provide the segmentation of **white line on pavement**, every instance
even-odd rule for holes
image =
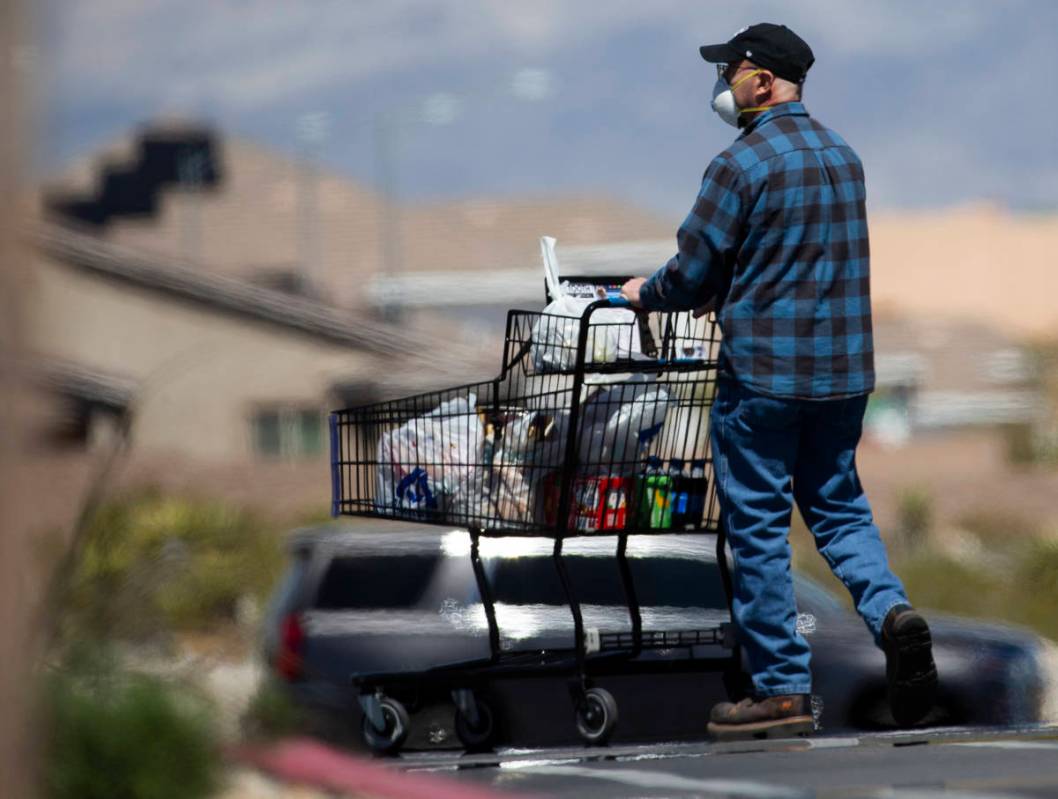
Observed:
[[[818,738],[810,738],[806,739],[809,749],[849,748],[859,746],[861,742],[859,738],[855,737],[822,737]]]
[[[948,745],[955,746],[1009,749],[1012,750],[1054,750],[1058,749],[1058,741],[1033,741],[985,741],[963,742],[954,742]]]

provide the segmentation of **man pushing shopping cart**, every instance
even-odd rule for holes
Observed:
[[[842,138],[810,117],[801,100],[803,81],[815,58],[809,46],[785,26],[763,23],[743,29],[726,43],[700,47],[703,59],[718,66],[712,106],[722,120],[742,130],[735,142],[710,163],[693,209],[678,232],[678,253],[651,277],[628,280],[621,291],[631,303],[651,312],[714,307],[723,332],[717,394],[709,417],[721,518],[734,557],[733,618],[752,675],[752,695],[737,703],[721,703],[712,710],[709,731],[720,738],[812,731],[810,650],[797,630],[787,537],[794,501],[813,534],[818,550],[849,591],[860,614],[886,655],[890,706],[896,723],[909,726],[923,718],[933,705],[937,683],[929,629],[889,567],[886,551],[855,469],[855,455],[874,375],[864,177],[860,159]]]

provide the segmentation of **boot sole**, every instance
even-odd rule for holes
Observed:
[[[932,654],[932,641],[930,632],[924,619],[916,613],[915,618],[908,621],[900,632],[893,634],[889,640],[887,668],[888,695],[891,712],[898,725],[909,726],[919,721],[929,713],[935,703],[938,678]]]
[[[815,731],[813,716],[807,715],[775,720],[741,724],[727,724],[711,722],[707,725],[708,732],[716,740],[720,741],[743,740],[755,740],[785,738],[810,735]]]

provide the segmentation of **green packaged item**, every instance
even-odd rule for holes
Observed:
[[[644,470],[636,479],[635,503],[636,513],[636,526],[642,529],[670,529],[672,522],[672,508],[671,499],[672,477],[663,473],[661,459],[653,456],[647,458]]]

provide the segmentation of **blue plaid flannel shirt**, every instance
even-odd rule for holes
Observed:
[[[842,138],[811,118],[800,102],[780,104],[753,119],[732,146],[717,156],[707,168],[696,204],[677,233],[678,253],[642,285],[641,305],[648,310],[690,310],[716,298],[718,321],[722,330],[721,369],[752,390],[779,397],[821,399],[856,396],[874,388],[873,348],[864,175],[859,158]]]

